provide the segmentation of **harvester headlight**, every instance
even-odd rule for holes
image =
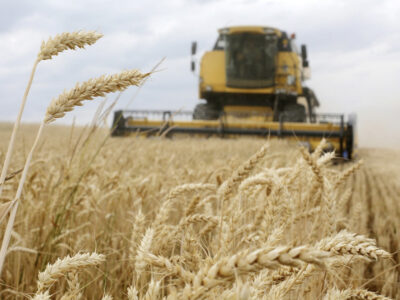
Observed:
[[[288,75],[287,78],[287,84],[290,85],[294,85],[295,83],[295,76],[291,75]]]
[[[207,85],[206,88],[205,86],[206,91],[212,91],[212,86]]]

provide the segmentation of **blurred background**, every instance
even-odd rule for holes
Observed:
[[[141,1],[64,1],[39,0],[35,1],[2,1],[0,16],[0,122],[11,122],[15,119],[32,67],[42,41],[58,33],[80,30],[95,30],[104,34],[103,38],[83,51],[65,53],[42,63],[38,67],[23,118],[24,122],[40,122],[50,100],[66,89],[72,88],[76,82],[125,69],[137,68],[143,71],[150,71],[162,58],[166,58],[160,67],[161,71],[154,74],[137,93],[137,88],[131,88],[123,93],[116,108],[124,108],[132,100],[131,109],[193,109],[198,101],[198,78],[190,70],[190,45],[195,39],[198,43],[197,62],[201,59],[201,54],[212,48],[218,35],[217,28],[235,25],[262,25],[275,27],[296,34],[297,44],[307,44],[312,77],[305,83],[316,92],[321,104],[317,112],[330,113],[356,113],[358,117],[358,142],[361,147],[381,147],[400,148],[400,18],[400,2],[395,0],[379,1],[360,0],[344,1],[290,1],[201,0]],[[77,123],[83,125],[90,122],[99,101],[91,101],[59,121],[65,124],[70,124],[74,115]],[[116,98],[115,94],[108,97],[110,102]]]

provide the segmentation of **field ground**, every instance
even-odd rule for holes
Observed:
[[[350,299],[351,290],[363,289],[400,300],[400,232],[400,150],[376,149],[359,149],[357,161],[351,163],[332,165],[316,157],[307,158],[298,148],[283,141],[271,141],[264,154],[259,151],[266,142],[258,139],[223,140],[217,139],[174,139],[109,138],[102,130],[89,135],[89,130],[53,126],[48,128],[36,154],[27,180],[1,282],[0,298],[5,299],[23,299],[36,293],[38,273],[58,258],[85,252],[95,252],[106,255],[105,261],[97,266],[80,269],[73,288],[71,276],[77,276],[77,270],[71,271],[68,280],[59,275],[49,288],[54,299],[79,299],[65,296],[74,289],[89,299],[100,299],[107,293],[117,299],[128,298],[128,286],[138,291],[140,299],[161,299],[166,295],[186,299]],[[306,245],[325,252],[311,259],[314,253],[265,255],[256,263],[246,257],[246,268],[235,262],[257,249],[274,249],[280,245],[291,247]],[[19,137],[10,171],[16,171],[22,168],[37,127],[24,125]],[[331,238],[344,230],[376,239],[378,247],[392,254],[389,260],[368,241],[355,245],[356,237],[333,246],[321,246],[322,241]],[[2,204],[13,198],[19,180],[18,175],[6,182]],[[11,127],[3,124],[0,128],[0,155],[3,162]],[[356,172],[341,173],[355,165],[360,158],[364,162]],[[246,163],[249,158],[258,152],[256,159]],[[274,264],[264,262],[266,258],[274,260]],[[336,257],[325,258],[327,251]],[[3,221],[1,232],[6,228]]]

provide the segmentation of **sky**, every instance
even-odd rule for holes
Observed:
[[[190,45],[193,40],[198,42],[197,62],[204,52],[211,49],[217,37],[217,28],[238,25],[262,25],[275,27],[296,34],[297,44],[307,44],[312,78],[304,83],[315,91],[321,103],[318,113],[356,113],[358,121],[357,130],[358,140],[360,147],[381,147],[400,148],[400,11],[400,2],[396,0],[377,1],[362,0],[279,0],[250,1],[242,0],[150,0],[146,1],[130,0],[72,0],[68,1],[48,0],[1,0],[0,23],[0,121],[14,121],[31,71],[42,41],[58,33],[82,30],[97,30],[105,35],[95,44],[83,50],[63,52],[53,59],[41,62],[38,66],[23,117],[23,122],[40,122],[50,101],[65,90],[72,89],[76,82],[133,68],[148,72],[165,57],[159,71],[152,76],[138,92],[134,86],[123,93],[116,108],[124,108],[130,103],[129,109],[178,109],[191,110],[198,102],[198,77],[190,71]],[[94,99],[56,122],[70,124],[73,118],[80,124],[89,123],[102,99]],[[108,96],[109,103],[116,98],[116,93]]]

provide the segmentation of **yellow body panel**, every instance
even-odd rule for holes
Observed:
[[[279,90],[281,90],[287,93],[295,93],[299,95],[302,94],[301,77],[300,61],[299,57],[296,53],[292,52],[279,52],[277,58],[278,60],[276,74],[275,73],[277,88]],[[288,85],[287,80],[287,76],[294,76],[295,80],[293,85]]]

